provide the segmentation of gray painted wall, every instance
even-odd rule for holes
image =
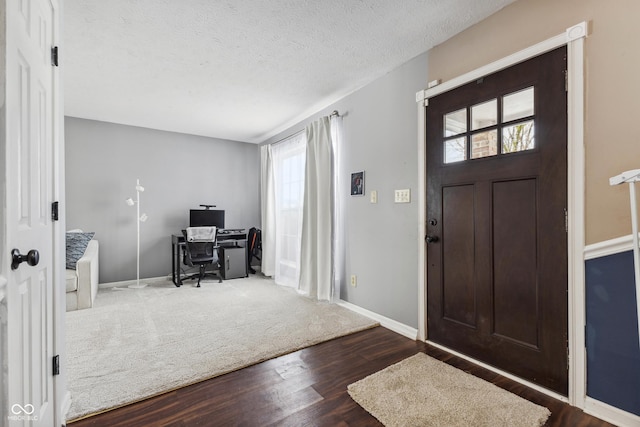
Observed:
[[[302,129],[311,121],[336,109],[343,115],[342,169],[338,172],[345,181],[343,191],[345,195],[341,201],[345,214],[345,231],[344,242],[346,246],[345,277],[342,281],[341,299],[416,328],[418,321],[418,207],[417,110],[414,93],[426,87],[427,57],[425,53],[361,89],[265,142],[274,142]],[[365,170],[365,197],[349,196],[349,173]],[[411,189],[412,202],[408,204],[394,204],[394,189]],[[378,204],[372,204],[369,197],[371,189],[378,191]],[[347,279],[353,274],[357,275],[357,287],[351,287]]]
[[[125,200],[129,197],[136,198],[135,185],[137,177],[146,190],[141,194],[141,211],[149,216],[148,221],[141,224],[141,249],[140,278],[164,276],[171,274],[171,234],[178,233],[188,225],[189,208],[198,208],[200,204],[213,204],[226,211],[226,228],[248,228],[259,224],[259,149],[256,145],[82,119],[65,117],[66,201],[65,209],[67,229],[81,228],[85,231],[94,231],[100,243],[100,283],[136,279],[136,226],[135,207],[126,206]]]

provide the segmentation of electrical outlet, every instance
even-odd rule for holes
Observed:
[[[397,203],[410,203],[411,201],[411,190],[409,189],[403,189],[401,190],[395,190],[395,195],[394,202]]]
[[[352,287],[357,287],[357,276],[355,275],[351,275],[350,282]]]
[[[377,204],[378,198],[377,192],[376,190],[372,190],[370,193],[370,202],[375,204],[376,202]]]

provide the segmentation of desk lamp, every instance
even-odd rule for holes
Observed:
[[[137,196],[135,202],[131,197],[126,200],[127,205],[132,206],[136,205],[137,231],[137,278],[135,286],[134,284],[128,286],[129,288],[138,289],[144,288],[148,285],[140,282],[140,223],[145,222],[148,218],[147,213],[140,214],[140,193],[144,191],[144,187],[140,185],[139,179],[137,179],[136,186],[136,190]]]

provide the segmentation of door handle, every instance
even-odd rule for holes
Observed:
[[[12,270],[16,270],[22,262],[26,261],[28,265],[32,266],[36,266],[39,262],[39,253],[37,250],[33,249],[28,252],[27,255],[22,255],[18,249],[13,249],[11,253],[12,257],[12,261],[11,268]]]
[[[439,240],[438,236],[427,235],[425,238],[425,241],[428,243],[435,243],[439,241]]]

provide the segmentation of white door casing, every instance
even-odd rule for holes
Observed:
[[[54,228],[51,217],[51,205],[57,192],[54,165],[54,134],[57,130],[56,117],[60,112],[57,106],[51,52],[56,33],[57,3],[50,0],[6,0],[6,98],[5,155],[6,177],[4,193],[6,257],[11,257],[11,251],[16,248],[23,256],[35,249],[39,254],[39,262],[33,266],[24,261],[14,269],[10,260],[3,260],[0,275],[6,276],[8,366],[6,403],[9,425],[33,425],[54,426],[57,415],[53,370],[54,342],[54,315],[58,307],[54,307],[54,297],[59,269],[54,266]]]

